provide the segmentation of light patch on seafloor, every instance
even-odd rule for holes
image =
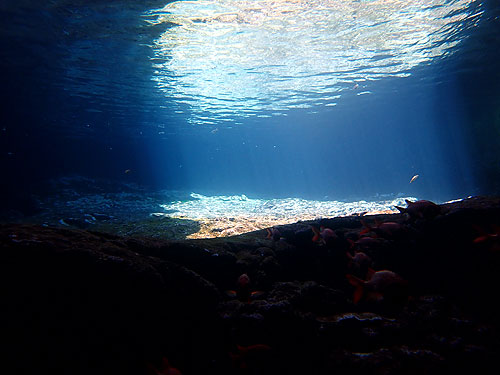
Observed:
[[[244,195],[230,196],[207,196],[191,193],[192,200],[174,202],[160,205],[165,211],[150,214],[156,217],[168,217],[199,221],[201,230],[186,238],[209,238],[230,236],[267,228],[276,225],[290,224],[300,221],[355,215],[363,213],[370,214],[397,213],[395,206],[406,206],[405,199],[416,200],[412,197],[398,198],[390,200],[368,202],[363,200],[355,202],[327,201],[308,200],[297,198],[271,199],[251,199]]]
[[[197,123],[204,123],[204,115],[214,119],[245,117],[267,111],[273,112],[295,108],[307,108],[315,106],[332,106],[346,90],[367,94],[369,83],[387,77],[405,77],[410,75],[413,67],[452,54],[465,36],[460,31],[478,24],[482,11],[474,0],[291,0],[201,0],[197,1],[172,1],[162,8],[149,11],[142,16],[155,29],[164,25],[165,31],[154,43],[152,61],[155,72],[152,78],[163,92],[178,103],[190,105]]]

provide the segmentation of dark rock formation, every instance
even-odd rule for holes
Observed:
[[[87,231],[24,225],[4,225],[0,226],[1,324],[5,368],[14,366],[16,374],[48,373],[55,374],[151,374],[149,363],[159,369],[162,356],[184,374],[436,374],[464,372],[493,373],[500,346],[495,298],[500,285],[497,275],[500,264],[499,234],[494,232],[500,223],[500,199],[475,198],[441,206],[441,215],[423,219],[408,218],[405,214],[364,217],[365,223],[395,222],[403,226],[405,235],[358,242],[363,225],[359,217],[331,219],[315,223],[299,223],[278,228],[283,237],[279,240],[267,239],[265,230],[231,238],[169,242],[123,237]],[[397,299],[382,294],[353,304],[353,290],[345,276],[349,271],[347,251],[361,250],[372,258],[375,270],[390,269],[408,282],[408,295]],[[312,242],[311,224],[334,229],[337,238],[334,244]],[[251,296],[248,301],[235,298],[226,291],[237,288],[236,281],[243,272],[249,276]]]

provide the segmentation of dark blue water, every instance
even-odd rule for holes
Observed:
[[[0,161],[3,204],[11,204],[36,190],[44,181],[69,175],[76,175],[135,183],[155,189],[183,190],[212,195],[244,194],[255,197],[291,197],[346,200],[372,199],[381,195],[407,195],[440,201],[480,194],[500,193],[500,9],[498,1],[412,1],[408,9],[397,9],[409,20],[389,21],[390,8],[371,18],[378,1],[339,2],[352,8],[328,9],[336,1],[317,1],[328,17],[346,11],[353,19],[329,19],[323,31],[320,16],[299,9],[296,31],[277,10],[244,11],[237,22],[234,14],[190,21],[193,29],[184,28],[180,19],[156,21],[167,1],[47,1],[7,1],[0,5],[0,76],[1,84]],[[217,24],[234,27],[225,34],[206,37],[204,31],[217,30]],[[438,11],[442,13],[422,13],[430,24],[421,26],[412,13]],[[200,12],[194,4],[178,12]],[[406,49],[402,50],[393,41],[399,38]],[[258,26],[268,27],[262,36]],[[300,30],[301,21],[310,25]],[[408,183],[418,173],[418,180]]]

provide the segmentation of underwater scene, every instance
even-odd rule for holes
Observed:
[[[494,373],[500,349],[500,326],[493,307],[499,286],[500,244],[500,1],[496,0],[86,0],[2,0],[0,7],[0,238],[4,343],[9,343],[4,364],[18,374],[287,374],[442,374],[463,372]]]

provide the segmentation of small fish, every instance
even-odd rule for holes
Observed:
[[[417,179],[419,178],[419,175],[417,174],[415,175],[411,178],[411,179],[409,183],[411,184],[412,183]]]
[[[281,233],[277,228],[273,227],[271,228],[266,228],[268,234],[267,234],[266,238],[271,239],[274,241],[279,241],[281,238]]]
[[[485,242],[491,240],[495,240],[500,239],[500,226],[497,226],[494,231],[493,233],[486,233],[483,231],[482,235],[474,239],[473,243],[480,243]]]
[[[162,365],[160,369],[158,369],[149,363],[148,366],[150,373],[157,375],[182,375],[182,373],[178,369],[171,366],[167,358],[163,357],[162,360]]]
[[[402,278],[394,272],[387,270],[375,271],[369,268],[367,275],[367,281],[363,280],[351,274],[345,275],[351,285],[355,287],[353,298],[353,303],[356,304],[362,299],[369,301],[381,301],[389,297],[399,296],[406,293],[407,281]]]
[[[218,128],[214,128],[216,129],[211,130],[212,135],[213,134],[217,133],[219,129]]]
[[[364,276],[368,271],[372,265],[372,259],[367,255],[363,252],[359,251],[355,251],[355,253],[353,256],[350,252],[346,252],[346,255],[349,260],[348,267],[353,273]]]
[[[407,234],[407,229],[404,225],[394,222],[387,222],[377,223],[375,227],[369,225],[365,221],[361,220],[361,223],[366,227],[359,233],[362,235],[371,232],[375,233],[376,235],[389,240],[399,238]]]
[[[319,230],[316,226],[311,226],[312,232],[313,230],[314,235],[312,239],[313,242],[318,242],[319,240],[322,244],[327,245],[331,244],[334,241],[338,238],[334,230],[321,226]]]
[[[370,237],[361,237],[356,241],[354,241],[350,239],[347,239],[351,246],[351,249],[360,249],[365,250],[380,246],[381,245],[385,242],[383,239]]]
[[[126,174],[130,173],[131,171],[131,169],[127,169],[123,172]]]
[[[237,286],[236,290],[230,290],[225,292],[229,297],[236,298],[242,302],[246,302],[249,303],[252,298],[257,298],[261,296],[264,292],[260,291],[251,291],[250,286],[250,280],[249,276],[245,273],[241,274],[237,281]]]
[[[493,225],[493,231],[486,231],[482,228],[478,226],[474,226],[480,235],[473,240],[474,244],[485,244],[490,251],[495,252],[500,252],[500,225]]]
[[[408,207],[404,208],[397,206],[394,207],[402,213],[407,213],[411,219],[431,219],[437,216],[441,213],[441,209],[439,205],[427,200],[420,200],[413,202],[406,199],[407,206]]]

